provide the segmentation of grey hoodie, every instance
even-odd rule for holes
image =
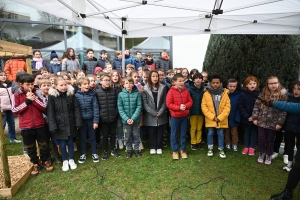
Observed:
[[[214,105],[215,110],[216,112],[216,116],[220,115],[219,114],[219,106],[221,99],[223,91],[223,87],[221,83],[220,87],[215,90],[212,88],[210,84],[208,84],[206,88],[207,88],[207,89],[210,93],[211,94]]]

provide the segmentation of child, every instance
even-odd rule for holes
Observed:
[[[164,86],[163,80],[164,82],[165,75],[163,70],[162,69],[158,69],[157,71],[159,75],[159,83],[163,84]]]
[[[202,74],[198,73],[197,73],[192,77],[193,84],[191,84],[188,88],[190,94],[193,101],[193,104],[190,111],[190,123],[191,129],[190,127],[191,143],[191,148],[192,150],[203,149],[201,145],[202,137],[202,128],[204,120],[204,116],[201,109],[201,104],[204,91],[204,87],[202,84],[202,78],[203,80]]]
[[[51,60],[49,65],[48,66],[51,74],[56,74],[56,73],[61,71],[62,69],[61,63],[59,62],[58,57],[58,56],[55,51],[51,51],[50,57],[50,61]]]
[[[118,113],[117,104],[118,94],[116,88],[114,88],[110,87],[111,78],[108,74],[101,76],[101,82],[102,88],[96,90],[97,95],[101,112],[100,113],[100,118],[101,124],[100,126],[102,130],[103,138],[103,143],[104,151],[103,155],[102,160],[107,160],[109,156],[108,142],[108,138],[110,139],[111,155],[116,157],[120,157],[120,154],[117,152],[116,147],[116,130],[118,117]]]
[[[137,88],[140,93],[141,95],[142,93],[143,87],[141,83],[140,84],[139,79],[138,72],[134,71],[132,71],[129,75],[132,79],[133,77],[134,84]]]
[[[113,62],[113,69],[117,70],[119,74],[120,73],[122,72],[122,52],[118,50],[118,51],[115,52],[115,58]]]
[[[43,60],[41,53],[39,50],[34,50],[33,53],[33,58],[31,62],[32,71],[36,71],[43,67],[47,67],[47,63]]]
[[[107,59],[107,51],[105,50],[101,50],[100,54],[100,58],[98,60],[98,64],[97,65],[103,69],[104,69],[107,62],[109,63],[109,61]]]
[[[96,91],[97,87],[98,88],[96,83],[95,80],[94,76],[89,74],[88,76],[87,74],[87,78],[88,78],[90,83],[89,84],[91,90]]]
[[[258,162],[263,164],[264,160],[264,154],[266,154],[265,164],[270,166],[271,162],[271,156],[273,152],[274,141],[276,135],[276,131],[279,131],[282,127],[285,121],[286,116],[286,112],[279,111],[272,108],[266,106],[261,100],[257,99],[254,106],[252,114],[253,123],[258,126],[258,141],[259,153]],[[272,100],[283,101],[287,101],[287,91],[281,86],[279,81],[277,77],[273,76],[267,78],[265,85],[260,96],[263,99],[267,101]]]
[[[288,113],[286,118],[285,129],[286,136],[285,139],[285,143],[286,149],[288,156],[288,164],[282,168],[285,169],[283,170],[289,171],[292,169],[293,165],[294,155],[294,151],[295,141],[297,141],[296,143],[297,151],[300,151],[300,131],[299,127],[300,121],[300,115],[298,114],[292,113]],[[288,102],[296,103],[300,103],[300,81],[293,81],[289,86],[289,90],[292,94],[288,96]]]
[[[139,82],[142,82],[143,68],[144,67],[140,67],[138,68]]]
[[[194,74],[198,73],[200,72],[196,69],[192,69],[190,72],[190,82]],[[193,84],[193,83],[192,82],[192,84]]]
[[[41,71],[39,70],[37,71],[33,71],[33,75],[32,73],[34,80],[34,87],[38,89],[39,89],[39,82],[42,78]]]
[[[143,106],[145,110],[144,115],[144,124],[147,128],[149,134],[150,148],[150,154],[162,154],[163,136],[164,126],[168,121],[166,110],[166,101],[165,103],[166,95],[166,88],[163,84],[159,83],[159,75],[157,71],[151,71],[149,75],[149,82],[146,84],[142,93],[143,101]]]
[[[167,85],[168,89],[169,88],[170,90],[171,86],[172,79],[174,75],[174,71],[171,69],[167,71],[167,77],[164,78],[164,84]]]
[[[176,134],[179,125],[181,129],[180,134],[180,151],[181,157],[185,159],[188,158],[186,151],[186,138],[187,126],[189,111],[192,106],[193,102],[190,96],[188,90],[184,86],[184,77],[180,74],[175,74],[173,78],[174,85],[169,91],[166,98],[166,106],[169,108],[171,117],[171,146],[173,153],[173,159],[178,160],[179,158],[177,141]]]
[[[82,153],[82,154],[77,162],[83,164],[86,160],[86,141],[88,136],[88,138],[92,152],[92,159],[94,163],[99,162],[99,157],[96,153],[96,144],[95,131],[98,127],[99,121],[99,107],[97,99],[96,93],[90,89],[90,82],[88,78],[84,77],[83,78],[79,78],[77,81],[77,85],[79,89],[78,91],[75,95],[76,99],[77,99],[80,110],[82,121],[82,126],[79,130],[80,140],[80,145]]]
[[[136,51],[136,59],[134,61],[135,71],[137,71],[139,67],[146,65],[145,64],[143,60],[142,59],[142,53],[140,51]]]
[[[48,160],[49,156],[49,149],[47,141],[46,131],[44,126],[45,122],[42,114],[46,108],[46,104],[36,92],[36,88],[34,86],[34,79],[32,75],[28,74],[24,74],[20,77],[20,81],[19,83],[20,87],[14,95],[12,99],[12,111],[14,115],[19,115],[19,126],[21,130],[21,134],[23,138],[23,142],[27,150],[30,160],[33,164],[31,175],[36,176],[40,173],[39,158],[37,155],[36,140],[38,144],[40,149],[40,157],[42,161],[42,167],[48,172],[53,171],[53,167],[52,163]]]
[[[230,111],[230,100],[228,96],[228,92],[226,88],[223,89],[221,82],[221,76],[216,74],[210,77],[211,83],[207,86],[207,90],[204,93],[201,105],[202,111],[205,116],[205,125],[208,130],[207,138],[208,150],[207,156],[213,156],[213,140],[214,130],[217,129],[218,139],[218,144],[219,156],[222,158],[226,158],[224,151],[224,128],[228,128],[228,118]]]
[[[125,134],[126,150],[127,148],[126,158],[129,158],[128,159],[132,157],[132,136],[133,134],[134,142],[134,146],[135,154],[137,158],[141,158],[143,156],[142,155],[139,149],[140,137],[140,129],[139,131],[140,123],[140,115],[142,107],[142,102],[141,97],[137,89],[134,85],[133,79],[131,77],[127,77],[123,79],[125,83],[124,85],[124,89],[119,93],[118,98],[118,108],[120,116],[122,120],[123,125]]]
[[[74,71],[74,79],[76,80],[82,78],[86,76],[86,73],[82,70],[78,70],[80,69]]]
[[[51,88],[49,91],[47,114],[50,133],[51,131],[55,140],[56,139],[59,145],[62,157],[63,162],[62,171],[69,171],[69,164],[72,171],[78,167],[74,161],[74,150],[73,139],[77,134],[77,130],[82,126],[82,122],[79,105],[74,94],[74,88],[68,85],[66,81],[61,77],[57,77],[55,81],[55,88]],[[68,161],[67,158],[66,145],[68,147],[69,159]]]
[[[150,71],[146,69],[142,71],[144,72],[143,73],[141,85],[144,86],[148,83],[148,79]]]
[[[60,76],[65,80],[68,86],[72,86],[71,78],[70,74],[66,71],[62,71]]]
[[[200,73],[203,75],[203,85],[206,87],[208,84],[208,73],[204,71]]]
[[[43,68],[39,68],[41,69],[39,70],[41,74],[43,79],[49,79],[50,75],[50,72],[48,68],[44,67],[41,67]]]
[[[104,68],[103,72],[108,73],[110,73],[112,70],[112,65],[110,63],[106,63]]]
[[[111,82],[111,87],[116,88],[116,91],[118,95],[122,90],[123,88],[122,80],[120,75],[117,70],[112,70],[111,74],[110,72]],[[122,121],[119,115],[118,114],[117,127],[117,137],[118,141],[119,149],[123,149],[124,148],[123,139],[124,135],[123,130],[123,126]]]
[[[146,52],[146,59],[144,59],[144,64],[150,66],[150,70],[155,70],[156,68],[153,58],[153,57],[152,53],[148,52],[147,54]]]
[[[80,65],[78,59],[77,61],[75,54],[76,56],[74,49],[72,48],[67,48],[67,50],[65,56],[67,56],[63,58],[62,63],[62,71],[66,70],[70,72],[71,74],[71,76],[73,76],[73,72],[77,69],[80,69]]]
[[[130,76],[130,74],[133,70],[134,72],[134,65],[130,64],[126,65],[126,71],[125,69],[126,75],[126,76]]]
[[[238,151],[238,146],[237,148],[238,142],[238,128],[240,121],[241,117],[237,107],[238,101],[240,94],[240,93],[237,89],[238,82],[234,79],[229,79],[227,83],[227,89],[229,90],[230,106],[230,113],[228,118],[229,124],[229,128],[225,129],[225,141],[226,147],[229,151],[231,147],[232,144],[232,148],[234,151]]]
[[[255,100],[254,96],[259,96],[259,91],[258,91],[260,84],[255,76],[248,76],[245,80],[243,84],[244,87],[240,95],[238,102],[238,109],[241,116],[241,123],[244,130],[244,148],[241,154],[253,156],[255,155],[255,146],[257,138],[257,127],[253,123],[252,113],[256,98]]]
[[[51,74],[49,78],[51,82],[51,86],[54,87],[54,82],[55,80],[58,76],[55,74]]]
[[[190,84],[189,76],[189,72],[187,68],[183,68],[181,71],[182,74],[184,78],[184,84],[186,88],[188,88]]]
[[[158,59],[155,64],[156,65],[156,69],[163,69],[165,73],[166,75],[166,73],[169,69],[173,69],[173,67],[172,63],[169,58],[168,54],[166,50],[164,50],[160,53],[161,57],[159,58]]]
[[[92,49],[87,49],[86,52],[86,58],[82,65],[82,70],[83,70],[85,74],[92,74],[93,76],[94,72],[94,71],[98,64],[97,60],[98,59],[94,57],[94,50]]]
[[[12,82],[8,81],[4,71],[0,70],[0,105],[2,116],[2,122],[3,128],[4,130],[7,122],[8,126],[8,131],[10,142],[11,143],[21,143],[21,140],[16,139],[15,124],[15,118],[11,110],[12,106],[12,95],[13,97],[12,90]]]
[[[132,56],[130,54],[130,50],[126,48],[124,53],[125,55],[125,66],[127,66],[129,64],[134,65],[134,60]]]

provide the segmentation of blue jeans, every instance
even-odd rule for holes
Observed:
[[[224,148],[224,129],[222,128],[218,129],[215,130],[217,130],[218,140],[218,148],[219,150],[223,150]],[[207,139],[208,144],[208,148],[211,149],[213,148],[213,140],[214,132],[215,128],[208,128]]]
[[[96,154],[96,132],[94,128],[93,130],[93,119],[83,119],[82,122],[83,126],[79,129],[80,139],[80,145],[82,153],[82,154],[86,154],[86,145],[87,135],[89,140],[92,152],[92,154]]]
[[[69,137],[68,140],[57,140],[58,144],[59,144],[62,158],[63,161],[67,160],[67,157],[66,146],[68,146],[69,159],[74,159],[74,151],[73,138]]]
[[[12,140],[16,139],[15,126],[14,116],[11,110],[5,110],[7,111],[3,111],[2,120],[3,128],[4,130],[7,122],[8,125],[8,131],[10,140]]]
[[[255,146],[255,145],[257,138],[257,126],[251,125],[253,126],[249,125],[245,125],[244,128],[244,144],[245,148],[254,148]]]
[[[187,127],[188,119],[187,117],[179,118],[171,117],[171,133],[170,137],[171,143],[171,147],[173,152],[177,152],[178,151],[177,136],[177,130],[179,127],[180,125],[180,149],[185,152],[186,150],[186,139]]]

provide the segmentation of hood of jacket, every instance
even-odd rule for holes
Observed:
[[[49,91],[49,95],[55,96],[56,97],[61,96],[59,95],[63,92],[59,92],[57,89],[53,88],[50,88]],[[71,86],[67,86],[67,88],[66,95],[69,96],[70,96],[74,95],[74,88]]]
[[[61,63],[59,61],[55,62],[51,60],[50,63],[51,64],[55,65],[59,65]]]

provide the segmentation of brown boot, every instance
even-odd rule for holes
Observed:
[[[38,164],[34,164],[32,168],[31,175],[32,176],[37,176],[39,174],[40,168]]]
[[[48,172],[52,172],[54,168],[51,162],[47,161],[43,164],[43,168]]]
[[[179,159],[179,155],[178,152],[173,152],[173,158],[174,160],[178,160]]]

